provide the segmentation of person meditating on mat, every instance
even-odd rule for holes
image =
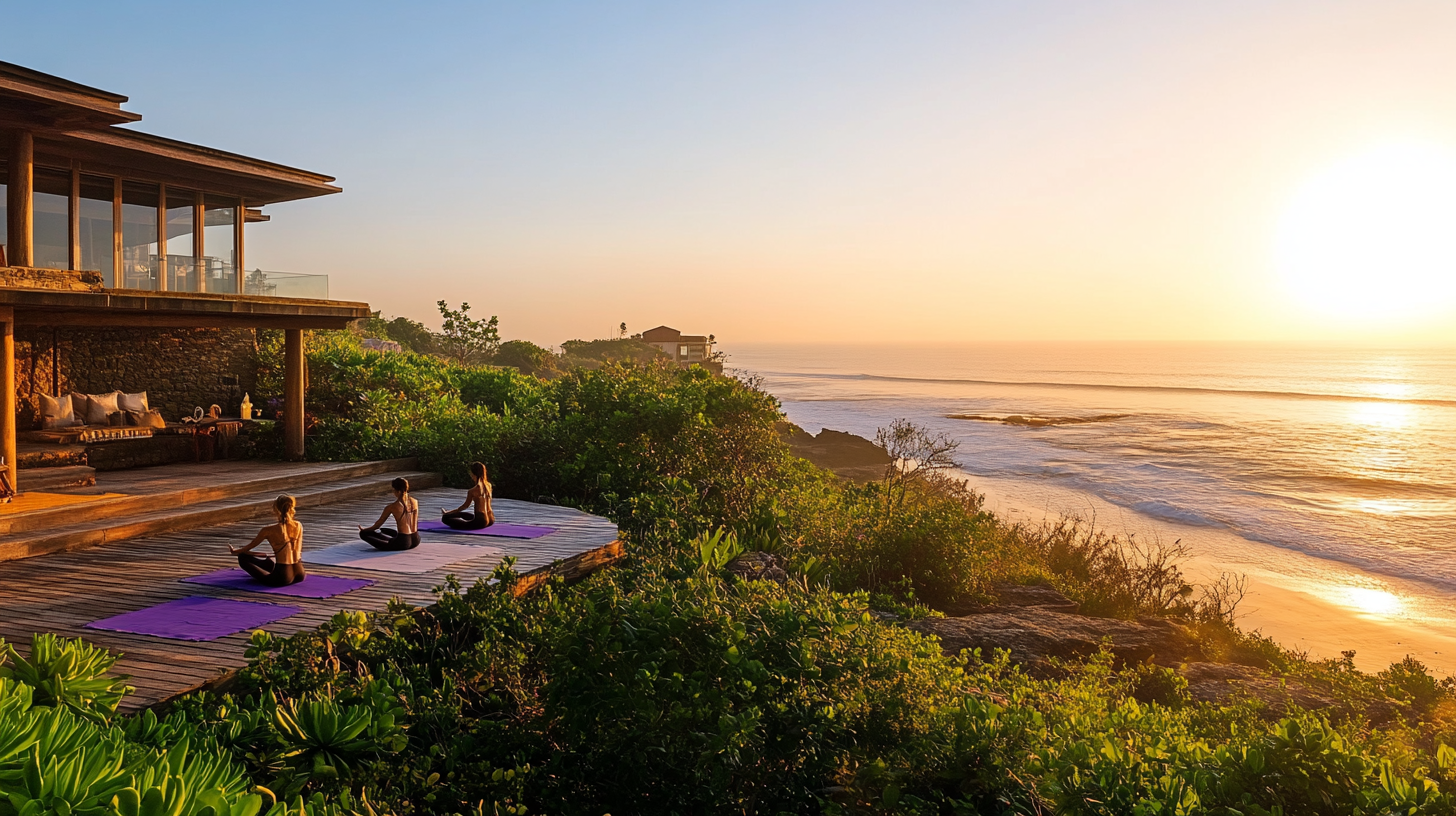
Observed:
[[[230,552],[237,556],[239,564],[254,580],[273,587],[286,586],[300,582],[306,578],[301,560],[303,527],[295,518],[296,502],[293,497],[285,495],[277,497],[272,509],[279,522],[262,528],[249,544],[241,548],[229,547]],[[275,557],[271,558],[250,552],[265,540],[272,546]]]
[[[391,484],[396,500],[386,507],[377,521],[368,528],[361,526],[359,536],[377,550],[400,551],[412,549],[419,545],[418,519],[419,507],[418,502],[408,494],[410,487],[407,479],[400,477],[393,480]],[[396,523],[396,529],[380,527],[392,514]]]
[[[468,467],[474,483],[461,506],[453,511],[443,511],[442,522],[453,529],[462,530],[477,530],[486,528],[495,522],[492,504],[492,487],[487,478],[486,466],[479,462],[474,462]],[[473,512],[465,509],[473,505]]]

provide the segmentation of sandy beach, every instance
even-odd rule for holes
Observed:
[[[1456,604],[1427,585],[1376,575],[1340,563],[1249,540],[1224,531],[1147,518],[1083,493],[1053,487],[970,476],[969,484],[986,497],[986,508],[1005,519],[1038,523],[1068,515],[1093,519],[1110,532],[1169,543],[1180,540],[1190,554],[1184,570],[1194,581],[1215,579],[1222,571],[1248,577],[1248,594],[1239,608],[1239,625],[1246,630],[1259,632],[1287,647],[1302,650],[1317,658],[1338,658],[1343,651],[1354,650],[1356,666],[1365,671],[1379,671],[1409,655],[1417,658],[1439,677],[1456,675]]]

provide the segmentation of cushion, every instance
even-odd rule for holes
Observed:
[[[126,425],[126,412],[118,411],[108,415],[107,420],[108,426],[115,427],[121,427]]]
[[[136,424],[141,427],[147,428],[160,429],[166,427],[166,423],[159,410],[152,409],[145,412],[140,413]]]
[[[41,393],[40,398],[41,415],[44,417],[73,420],[74,416],[70,397],[66,395],[57,398]]]
[[[51,430],[69,428],[82,424],[73,417],[65,418],[50,416],[42,416],[41,427],[46,430]]]
[[[78,393],[72,393],[70,396],[74,418],[78,424],[85,424],[86,417],[88,410],[88,401],[85,394]]]
[[[122,393],[118,399],[118,403],[120,410],[133,412],[144,412],[150,409],[146,391],[130,394]]]
[[[110,423],[108,419],[111,414],[117,413],[120,409],[117,403],[120,391],[107,394],[90,394],[86,395],[88,405],[85,420],[87,425],[106,425]]]

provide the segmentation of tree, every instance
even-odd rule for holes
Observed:
[[[400,343],[402,347],[412,352],[424,354],[433,354],[437,352],[437,344],[435,336],[424,324],[405,317],[395,317],[384,325],[385,332],[390,339]]]
[[[442,329],[438,337],[441,354],[459,364],[466,365],[482,363],[491,358],[499,346],[498,317],[493,315],[488,321],[469,317],[470,304],[463,302],[458,310],[449,308],[447,301],[441,300],[436,303],[442,317]]]
[[[501,343],[492,360],[494,365],[514,367],[524,372],[533,374],[554,369],[555,355],[549,350],[525,340],[512,340]]]
[[[954,457],[961,443],[943,432],[935,433],[907,419],[895,419],[887,429],[883,427],[877,430],[876,444],[887,452],[891,458],[891,464],[887,466],[884,483],[887,506],[886,519],[903,502],[907,488],[912,482],[943,483],[947,476],[946,472],[959,466]]]
[[[627,335],[627,324],[624,322],[622,322],[619,327],[618,339],[624,339]]]

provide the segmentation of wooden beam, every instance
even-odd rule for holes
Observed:
[[[302,329],[287,329],[285,333],[284,433],[285,437],[285,458],[292,460],[302,460],[305,454],[304,443],[304,395],[306,375],[306,364]]]
[[[103,328],[237,328],[293,330],[316,329],[342,330],[348,328],[355,318],[306,316],[282,316],[183,314],[140,312],[98,312],[80,311],[72,312],[23,309],[17,312],[16,320],[19,325],[48,327],[61,326]]]
[[[3,323],[3,328],[0,332],[0,453],[4,458],[10,484],[18,491],[17,420],[17,404],[14,345],[14,330],[15,318],[12,310],[6,307],[0,307],[0,319]]]
[[[19,130],[12,133],[8,169],[7,203],[8,211],[7,257],[10,264],[17,267],[33,267],[33,239],[34,147],[33,136],[29,131]]]

